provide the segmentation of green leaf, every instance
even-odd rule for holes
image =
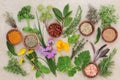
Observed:
[[[71,10],[70,12],[68,12],[64,18],[66,18],[70,16],[72,12]]]
[[[90,52],[87,50],[82,52],[77,56],[79,57],[76,57],[74,62],[76,66],[79,66],[80,68],[81,71],[84,67],[85,68],[86,65],[90,63],[91,59],[90,61],[91,56],[90,58]]]
[[[34,28],[33,27],[32,32],[38,34],[39,32],[40,31],[36,28]]]
[[[99,40],[101,35],[101,30],[98,26],[97,33],[95,44],[98,43]]]
[[[72,36],[68,37],[68,43],[73,44],[77,42],[80,36],[80,35],[73,34]]]
[[[69,26],[72,20],[72,18],[71,17],[67,17],[66,19],[65,17],[64,26],[64,27],[68,26],[68,24]]]
[[[28,27],[23,27],[22,31],[26,32],[30,32],[31,33],[32,32],[32,28]]]
[[[38,61],[37,63],[41,71],[42,72],[46,74],[50,73],[49,67],[48,69],[46,66],[42,65],[42,63]]]
[[[68,71],[68,75],[71,77],[75,75],[76,71],[76,67],[74,67]]]
[[[63,11],[64,17],[68,14],[69,10],[69,4],[68,4],[64,7]]]
[[[62,56],[58,58],[58,61],[57,66],[59,71],[64,72],[68,71],[71,67],[71,61],[70,57],[66,56]]]
[[[40,76],[42,72],[38,70],[37,72],[36,70],[36,78],[40,77]]]
[[[48,65],[52,73],[56,76],[56,68],[57,68],[55,63],[56,62],[51,59],[46,58],[47,62]]]
[[[63,17],[62,14],[62,13],[59,9],[55,8],[53,8],[53,11],[56,17],[59,21],[61,21]]]
[[[16,52],[15,51],[14,46],[8,42],[6,42],[8,50],[12,53],[10,54],[14,54],[12,55],[17,56]]]

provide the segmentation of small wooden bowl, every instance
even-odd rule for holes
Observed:
[[[84,36],[88,36],[92,35],[92,34],[94,31],[94,26],[92,22],[88,21],[84,21],[80,24],[79,28],[79,32]],[[92,28],[92,32],[88,33],[90,34],[84,34],[81,30],[81,26],[85,23],[89,23],[90,24]]]
[[[97,76],[99,71],[99,68],[97,64],[92,62],[88,64],[83,70],[84,75],[88,77],[89,78],[93,78]],[[91,64],[95,66],[97,69],[96,75],[89,75],[87,74],[85,69],[89,66],[91,65]]]
[[[39,41],[37,35],[33,34],[28,34],[30,35],[26,35],[24,39],[24,46],[29,49],[34,49],[38,47],[39,43]],[[35,45],[31,47],[26,43],[26,39],[31,36],[35,38],[33,39],[36,40],[36,44]],[[32,40],[28,42],[30,43],[34,42],[32,41]],[[30,39],[29,38],[29,40],[30,40]]]
[[[53,23],[49,25],[47,29],[48,34],[52,37],[55,38],[57,38],[61,36],[63,29],[63,27],[59,24],[57,23]],[[57,27],[56,28],[56,26],[57,26]]]
[[[106,42],[110,43],[114,42],[117,38],[118,37],[118,33],[116,29],[112,27],[107,27],[103,29],[102,34],[102,39]],[[114,31],[115,35],[113,39],[111,40],[107,40],[104,36],[105,33],[104,32],[109,29],[110,29]],[[112,35],[109,31],[109,34],[107,35]]]
[[[23,37],[21,33],[18,29],[12,29],[9,31],[8,32],[6,36],[7,41],[11,44],[14,45],[18,44],[18,43],[22,42]],[[14,37],[11,38],[14,38],[16,41],[15,43],[11,41],[9,37],[11,33],[12,34],[13,33],[11,32],[17,32],[19,34],[15,34]],[[17,41],[17,37],[18,35],[20,39],[20,40]]]

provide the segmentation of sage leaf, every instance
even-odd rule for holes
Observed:
[[[36,78],[40,77],[40,76],[42,72],[38,70],[37,72],[36,70]]]
[[[68,4],[64,7],[63,11],[64,17],[68,14],[69,10],[69,4]]]
[[[103,57],[107,57],[107,55],[106,54],[111,50],[107,48],[108,49],[106,49],[102,51],[101,50],[100,58]]]
[[[79,67],[81,71],[84,67],[85,69],[85,66],[89,64],[91,60],[90,54],[91,53],[87,50],[82,52],[77,56],[79,57],[75,57],[75,62],[74,60],[75,65]]]
[[[98,43],[101,35],[101,30],[98,26],[97,33],[95,44]]]
[[[8,50],[9,50],[12,55],[17,56],[16,52],[15,51],[14,46],[7,41],[6,43],[7,45]]]
[[[73,20],[71,19],[73,18],[69,17],[65,19],[64,23],[64,27],[68,26],[71,22]]]
[[[62,12],[58,9],[57,8],[53,8],[53,11],[56,17],[59,21],[61,21],[63,17],[62,16]]]

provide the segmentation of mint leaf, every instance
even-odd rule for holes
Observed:
[[[36,78],[40,77],[40,76],[42,72],[38,70],[36,73]]]
[[[59,71],[64,72],[68,71],[71,67],[71,61],[70,57],[66,56],[62,56],[58,58],[58,61],[57,66]]]
[[[58,9],[57,8],[53,8],[53,11],[56,17],[59,21],[61,21],[63,17],[62,16],[62,12]]]
[[[68,14],[69,10],[69,4],[67,4],[64,8],[63,12],[64,16],[64,17]]]
[[[81,71],[84,67],[85,68],[86,65],[90,63],[91,59],[90,60],[91,56],[90,58],[90,52],[87,50],[82,52],[77,56],[79,57],[76,57],[74,62],[76,66],[79,66],[80,68]]]
[[[65,27],[67,26],[71,23],[72,19],[71,17],[70,17],[66,18],[65,17],[64,26]]]

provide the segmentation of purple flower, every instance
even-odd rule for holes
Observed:
[[[52,49],[52,47],[50,46],[48,46],[45,48],[41,46],[39,46],[38,51],[39,52],[41,52],[43,56],[47,57],[49,59],[54,57],[57,52],[56,50]]]
[[[49,45],[51,46],[55,43],[53,39],[49,39],[48,42]]]

